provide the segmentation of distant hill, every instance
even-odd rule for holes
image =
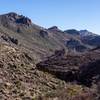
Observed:
[[[82,42],[89,45],[94,46],[100,46],[100,35],[98,35],[94,33],[90,32],[86,30],[81,30],[80,33]]]
[[[94,33],[90,32],[87,30],[83,30],[77,31],[79,30],[71,29],[73,30],[68,30],[64,31],[65,33],[76,36],[76,38],[77,36],[80,41],[81,39],[81,41],[84,45],[95,46],[93,47],[100,46],[100,35],[98,35]]]

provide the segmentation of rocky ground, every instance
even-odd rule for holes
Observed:
[[[95,89],[91,89],[87,87],[75,84],[76,83],[67,83],[64,81],[57,78],[53,75],[52,75],[47,72],[43,72],[38,70],[35,65],[36,65],[33,58],[32,58],[25,52],[20,51],[17,47],[6,45],[8,44],[0,44],[0,100],[56,100],[93,100],[95,93],[96,90]]]
[[[35,69],[35,65],[34,60],[30,57],[29,57],[27,53],[23,52],[21,52],[18,48],[12,47],[8,45],[0,44],[0,92],[0,100],[32,100],[37,97],[43,95],[48,92],[50,92],[57,89],[57,87],[61,88],[65,86],[65,84],[64,82],[59,80],[59,79],[54,78],[53,76],[42,72]]]

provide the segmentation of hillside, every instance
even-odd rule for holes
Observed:
[[[81,97],[84,100],[94,100],[95,96],[92,94],[95,94],[96,91],[80,85],[71,83],[67,83],[46,72],[39,71],[36,67],[36,65],[33,58],[30,56],[25,52],[19,50],[19,48],[5,44],[0,44],[0,100],[49,100],[47,99],[52,100],[56,99],[59,100],[82,100]]]
[[[100,67],[99,69],[100,63],[100,36],[85,30],[78,31],[73,29],[71,30],[63,31],[56,26],[47,29],[37,25],[32,22],[30,18],[11,12],[11,13],[0,15],[0,100],[99,100],[100,98]]]
[[[55,52],[55,54],[49,57],[48,58],[48,59],[37,64],[37,69],[42,70],[42,71],[50,73],[58,78],[67,82],[67,83],[69,82],[74,84],[81,85],[86,87],[90,87],[88,88],[95,90],[96,96],[97,94],[97,98],[96,100],[99,100],[100,94],[99,95],[100,91],[99,89],[100,85],[100,47],[93,49],[92,50],[87,52],[83,54],[77,55],[78,54],[73,55],[69,54],[70,55],[65,55],[67,54],[63,51],[61,51]],[[78,100],[82,100],[82,99],[77,99]],[[86,98],[84,99],[83,100],[86,100]],[[76,99],[73,99],[73,100],[77,100]],[[92,100],[92,99],[88,99],[91,100]],[[65,100],[67,100],[66,98]],[[93,99],[94,100],[96,99]]]
[[[28,18],[22,15],[19,15],[13,12],[10,13],[1,15],[0,16],[0,41],[5,42],[9,44],[10,43],[11,45],[15,45],[22,49],[27,51],[31,53],[36,60],[41,60],[41,58],[51,55],[55,50],[59,50],[63,48],[67,51],[83,52],[96,46],[97,46],[96,44],[92,45],[91,44],[90,42],[93,41],[92,43],[98,43],[100,42],[96,41],[98,42],[95,42],[95,38],[97,38],[97,40],[99,40],[99,36],[94,37],[94,39],[92,40],[87,37],[80,39],[79,36],[75,36],[71,34],[67,34],[69,33],[68,31],[66,35],[66,32],[61,30],[56,26],[54,26],[50,28],[46,29],[37,25],[36,25]],[[77,32],[73,31],[70,31],[74,34],[78,33],[78,30]],[[89,43],[85,43],[87,40],[87,42],[89,41]]]
[[[65,47],[63,41],[61,42],[57,37],[53,37],[52,34],[52,32],[50,32],[46,29],[36,25],[32,23],[32,21],[28,18],[24,16],[16,14],[17,13],[7,13],[9,14],[0,15],[0,41],[5,42],[9,44],[9,43],[13,45],[15,45],[26,50],[36,57],[35,59],[37,60],[41,59],[41,55],[42,57],[50,54],[57,49],[61,49],[61,48]],[[13,38],[18,41],[17,45],[11,39],[12,38]],[[66,35],[62,34],[60,35],[63,37]]]
[[[63,81],[59,81],[61,80],[55,78],[51,75],[44,73],[35,69],[35,64],[34,59],[33,59],[26,53],[19,50],[18,48],[14,47],[8,45],[0,44],[0,100],[6,100],[4,99],[11,100],[17,100],[15,99],[22,100],[34,100],[31,98],[36,98],[40,96],[45,95],[48,91],[48,93],[54,91],[55,89],[56,91],[58,87],[61,88],[65,86]]]

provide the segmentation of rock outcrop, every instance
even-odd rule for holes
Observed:
[[[2,35],[1,38],[7,42],[10,42],[8,43],[12,42],[14,44],[18,45],[18,39],[5,35]]]
[[[49,36],[48,35],[49,33],[45,30],[40,30],[40,36],[44,38]]]
[[[66,43],[65,43],[68,48],[68,49],[73,50],[77,52],[83,52],[87,50],[88,50],[88,48],[78,40],[72,39],[68,40],[66,40]]]
[[[22,15],[19,15],[13,12],[12,12],[1,16],[0,17],[0,23],[1,23],[6,26],[5,24],[9,23],[8,24],[9,26],[10,23],[14,23],[15,21],[16,25],[18,23],[19,24],[23,24],[28,26],[33,24],[32,23],[30,19]],[[5,23],[4,24],[4,22],[5,22]]]

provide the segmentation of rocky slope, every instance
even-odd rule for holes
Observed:
[[[48,29],[46,29],[37,25],[33,24],[31,20],[23,15],[19,15],[15,13],[7,13],[9,14],[0,15],[0,100],[99,100],[100,96],[100,90],[99,92],[100,84],[100,49],[99,45],[95,48],[91,45],[83,43],[83,42],[80,38],[79,34],[75,35],[78,32],[71,34],[66,34],[56,26],[54,26]]]
[[[22,48],[23,48],[35,56],[32,57],[35,57],[36,60],[40,60],[41,58],[42,57],[48,55],[52,53],[57,49],[60,49],[66,46],[64,46],[64,41],[60,41],[61,38],[55,37],[52,35],[53,33],[48,31],[48,30],[32,23],[32,21],[28,18],[22,15],[19,15],[15,13],[7,13],[9,14],[0,15],[0,41],[3,42],[10,43],[12,45],[16,45]],[[61,33],[62,34],[60,34],[63,38],[65,35]]]
[[[51,75],[44,73],[35,69],[35,66],[34,59],[33,59],[26,53],[19,50],[18,48],[3,44],[0,44],[0,100],[33,100],[33,99],[43,95],[47,93],[47,92],[51,92],[55,90],[59,87],[59,89],[61,85],[61,88],[65,86],[63,81],[59,81],[61,80],[55,78]]]
[[[0,44],[0,100],[49,100],[56,100],[54,99],[61,100],[81,100],[82,97],[85,100],[94,100],[95,97],[93,95],[95,92],[96,91],[82,86],[80,85],[69,83],[65,83],[65,82],[46,72],[39,71],[35,66],[36,65],[33,58],[26,53],[27,52],[22,52],[22,50],[20,50],[17,47],[5,44]]]
[[[91,49],[93,50],[87,52],[83,54],[77,55],[78,54],[73,55],[69,54],[71,55],[66,55],[64,51],[64,50],[59,51],[55,52],[55,54],[50,57],[46,60],[37,64],[37,69],[48,72],[54,75],[58,78],[62,80],[65,80],[66,82],[70,82],[82,85],[88,87],[93,88],[96,89],[93,86],[95,85],[97,87],[96,90],[98,91],[97,94],[98,95],[100,84],[99,85],[100,81],[100,48],[98,47],[99,48]],[[100,94],[98,97],[99,98]]]

